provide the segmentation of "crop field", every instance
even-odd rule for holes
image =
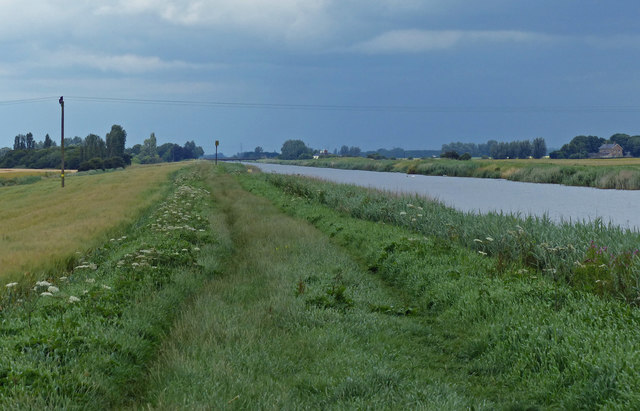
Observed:
[[[637,235],[597,224],[556,226],[545,220],[491,215],[483,217],[460,213],[420,198],[399,196],[292,176],[261,174],[242,165],[200,162],[144,167],[70,178],[64,190],[46,179],[33,184],[1,188],[3,247],[39,245],[33,261],[16,259],[9,251],[0,288],[0,408],[31,409],[122,409],[426,409],[430,410],[557,409],[635,409],[640,407],[640,288],[640,260]],[[64,250],[50,248],[30,230],[30,223],[59,242],[73,238]],[[19,209],[31,210],[26,221]],[[7,214],[4,203],[15,211]]]
[[[31,184],[0,187],[0,277],[13,277],[25,271],[31,271],[45,266],[55,269],[63,268],[73,260],[75,253],[89,249],[107,236],[110,231],[123,224],[131,223],[143,209],[156,201],[166,183],[168,174],[175,170],[176,166],[165,165],[154,167],[140,167],[121,172],[67,177],[65,189],[61,189],[59,179],[47,179]]]

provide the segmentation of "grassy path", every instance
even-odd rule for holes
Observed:
[[[385,285],[365,270],[344,251],[310,225],[285,215],[264,198],[257,197],[244,191],[232,177],[219,175],[210,180],[219,214],[213,218],[225,219],[235,252],[226,263],[224,273],[213,280],[187,310],[181,315],[150,374],[150,390],[145,401],[159,409],[182,407],[192,409],[328,408],[347,409],[370,407],[385,408],[408,408],[457,409],[485,404],[483,400],[472,400],[459,388],[440,378],[431,365],[440,362],[437,351],[430,346],[430,331],[423,318],[407,315],[410,311],[405,304],[408,296]]]
[[[523,266],[500,267],[501,262],[447,240],[426,237],[401,227],[354,218],[317,203],[308,197],[285,194],[259,177],[218,175],[207,180],[217,208],[210,220],[223,225],[234,251],[198,297],[179,316],[149,375],[146,394],[137,405],[150,408],[229,409],[565,409],[636,408],[640,402],[640,357],[637,353],[640,336],[640,313],[623,303],[570,289],[535,273],[523,275]]]

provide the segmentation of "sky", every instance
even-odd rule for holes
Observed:
[[[127,147],[144,141],[153,131],[159,143],[194,141],[209,153],[214,152],[214,140],[220,140],[219,150],[228,155],[261,147],[266,151],[279,151],[284,141],[299,138],[312,148],[331,150],[346,145],[372,151],[379,148],[436,149],[449,142],[508,141],[544,137],[549,147],[559,147],[577,135],[640,134],[640,2],[627,0],[275,0],[0,0],[0,147],[12,146],[15,135],[31,132],[38,141],[47,133],[54,139],[60,140],[60,95],[65,99],[65,137],[97,134],[104,137],[114,123],[127,130]]]

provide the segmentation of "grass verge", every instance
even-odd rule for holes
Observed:
[[[173,318],[176,308],[215,272],[217,261],[214,257],[225,253],[224,238],[213,238],[207,222],[209,193],[198,185],[199,178],[194,171],[183,170],[176,177],[169,196],[125,232],[86,255],[78,256],[79,265],[65,275],[38,281],[26,278],[21,282],[8,283],[0,292],[0,408],[31,409],[78,409],[119,407],[138,394],[146,369]]]
[[[84,252],[108,239],[111,231],[118,230],[131,223],[148,207],[160,198],[167,186],[168,175],[184,165],[172,165],[133,167],[127,170],[97,175],[73,176],[67,179],[66,187],[62,189],[58,180],[46,179],[33,184],[8,187],[0,187],[0,281],[18,280],[27,271],[37,276],[52,275],[57,271],[63,271],[73,266],[76,251]]]

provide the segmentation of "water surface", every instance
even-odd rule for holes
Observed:
[[[316,177],[335,182],[351,184],[394,192],[414,194],[435,199],[458,210],[477,213],[500,212],[540,216],[547,215],[554,221],[592,221],[597,218],[625,228],[640,230],[640,214],[637,206],[640,202],[640,191],[612,190],[546,184],[524,183],[498,179],[490,179],[412,175],[398,173],[332,169],[271,164],[251,163],[263,171]]]

